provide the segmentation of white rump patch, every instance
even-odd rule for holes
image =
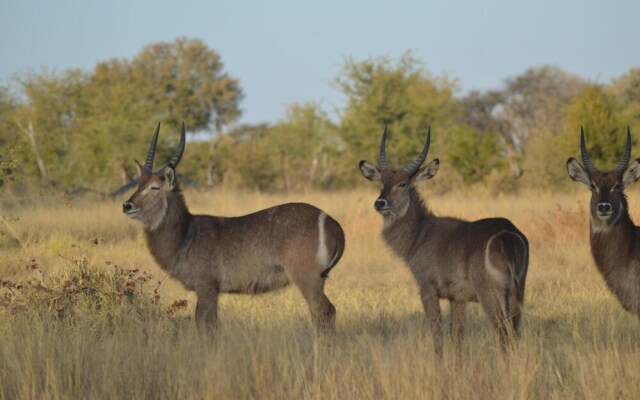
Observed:
[[[326,245],[325,225],[325,221],[327,216],[324,212],[320,212],[318,219],[318,223],[319,241],[316,257],[317,262],[323,267],[327,267],[330,260],[329,259],[328,249]]]
[[[507,231],[502,231],[489,238],[487,242],[485,253],[485,267],[488,273],[491,278],[502,286],[506,284],[508,280],[508,276],[507,276],[501,271],[494,267],[491,261],[490,256],[490,247],[494,239],[498,236],[502,234]]]

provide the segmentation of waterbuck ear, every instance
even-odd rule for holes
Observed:
[[[589,187],[590,183],[589,177],[585,169],[580,165],[578,161],[572,157],[567,160],[567,168],[568,174],[574,181],[582,183]]]
[[[635,159],[629,166],[625,171],[622,178],[623,186],[626,187],[631,183],[637,181],[640,177],[640,159]]]
[[[143,170],[143,166],[136,160],[135,161],[138,177],[141,177],[142,175]]]
[[[173,167],[169,165],[164,168],[163,172],[166,185],[168,186],[170,190],[174,189],[176,185],[175,172],[174,168]]]
[[[364,177],[372,181],[380,181],[381,177],[380,170],[374,165],[365,160],[361,160],[359,164],[360,169]]]
[[[427,165],[420,168],[414,178],[413,178],[416,183],[421,181],[430,179],[435,176],[439,168],[439,159],[434,159]]]

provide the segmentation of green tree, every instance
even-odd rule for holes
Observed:
[[[580,94],[575,97],[571,103],[565,110],[565,118],[563,126],[557,131],[548,130],[542,131],[530,140],[527,146],[527,170],[532,171],[527,176],[527,182],[533,186],[542,187],[555,187],[568,184],[569,180],[566,174],[566,160],[572,156],[580,160],[580,128],[584,127],[587,145],[590,157],[597,167],[602,170],[612,169],[619,161],[625,148],[626,134],[626,128],[629,121],[623,106],[610,91],[601,85],[591,83],[584,86]]]
[[[329,187],[336,177],[336,162],[342,143],[337,133],[335,126],[317,104],[311,103],[304,104],[292,104],[287,110],[285,118],[275,125],[270,133],[272,154],[278,158],[277,163],[282,167],[278,168],[282,181],[282,188],[286,190],[305,187]]]
[[[116,176],[122,184],[136,174],[132,159],[143,157],[150,135],[157,121],[162,121],[163,125],[158,159],[165,159],[177,143],[180,123],[184,121],[189,132],[210,131],[215,141],[226,125],[236,120],[241,114],[239,104],[243,96],[238,80],[231,77],[224,71],[220,56],[202,41],[180,38],[170,42],[150,44],[131,60],[112,60],[97,64],[85,93],[86,104],[83,110],[83,127],[88,139],[78,143],[77,153],[95,156],[89,175],[100,177],[107,182],[113,182]],[[198,154],[206,167],[200,166],[211,184],[213,163],[206,161],[212,159],[215,143],[210,142],[207,155],[201,152],[206,147],[200,146]]]
[[[244,97],[238,80],[229,76],[224,70],[224,66],[218,53],[209,49],[203,41],[195,39],[179,38],[171,42],[154,43],[144,48],[130,63],[130,73],[137,90],[151,103],[156,115],[161,115],[169,125],[178,127],[182,120],[194,131],[211,130],[220,130],[224,126],[238,119],[241,113],[238,102]]]
[[[605,170],[613,168],[619,161],[625,149],[626,131],[629,121],[622,104],[609,92],[602,85],[591,84],[586,86],[582,92],[569,107],[567,115],[567,127],[566,131],[576,138],[574,143],[579,143],[577,139],[580,127],[584,127],[590,157],[599,168]]]
[[[516,151],[521,151],[526,140],[532,132],[542,129],[556,129],[564,123],[564,110],[580,92],[584,84],[581,79],[556,67],[548,66],[527,69],[522,75],[505,80],[502,108],[498,113],[499,117],[507,122],[510,132],[505,136]]]
[[[14,180],[15,176],[15,172],[17,164],[16,160],[17,146],[4,146],[0,145],[0,189],[6,183]]]
[[[347,97],[347,105],[342,115],[339,128],[340,135],[348,146],[348,152],[343,160],[342,170],[347,171],[352,179],[359,179],[357,172],[357,161],[363,158],[377,159],[380,137],[384,125],[389,124],[390,138],[388,155],[392,165],[402,165],[410,163],[416,156],[422,145],[429,126],[434,126],[434,142],[445,143],[449,130],[455,122],[459,109],[453,96],[455,88],[454,82],[445,77],[435,78],[430,76],[410,53],[406,53],[395,65],[387,58],[371,59],[360,62],[348,60],[343,67],[342,74],[337,80],[337,85]]]
[[[610,90],[616,97],[619,102],[624,106],[630,120],[632,132],[637,132],[640,128],[640,68],[636,67],[637,68],[632,68],[625,74],[613,80],[610,86]]]
[[[152,131],[158,121],[163,123],[158,159],[164,159],[177,145],[180,122],[185,121],[189,132],[211,132],[216,139],[227,124],[234,122],[240,115],[239,104],[243,96],[238,80],[225,73],[219,54],[207,48],[203,41],[180,38],[172,42],[150,44],[131,60],[111,60],[97,64],[93,71],[68,70],[61,73],[44,73],[21,76],[15,79],[20,96],[11,97],[6,87],[0,90],[0,146],[18,144],[18,175],[25,177],[37,177],[38,183],[49,183],[64,188],[83,186],[107,193],[117,185],[128,182],[135,174],[134,158],[143,158]],[[215,147],[212,141],[208,148],[210,154]],[[212,158],[201,156],[203,160]]]
[[[528,164],[527,146],[528,142],[538,142],[537,136],[542,135],[548,139],[563,129],[566,109],[585,84],[581,79],[554,66],[542,66],[528,69],[520,75],[506,79],[503,88],[486,92],[472,91],[461,100],[463,111],[463,122],[483,133],[497,134],[502,138],[504,156],[516,178],[523,174],[522,164]]]
[[[6,133],[20,144],[23,172],[24,176],[38,176],[41,183],[68,185],[72,176],[73,164],[70,160],[73,144],[79,139],[76,121],[81,93],[86,81],[86,76],[79,70],[70,70],[57,74],[52,73],[32,74],[15,78],[24,96],[24,101],[14,107],[9,118],[14,130]]]
[[[227,137],[234,140],[233,151],[229,150],[229,140],[222,141],[216,153],[221,170],[228,170],[230,165],[240,186],[272,191],[281,191],[298,190],[309,187],[327,188],[336,186],[340,181],[336,167],[337,159],[344,147],[335,126],[317,103],[291,104],[284,118],[272,126],[261,125],[257,126],[244,126],[230,132]]]
[[[447,154],[447,159],[451,162],[452,166],[460,175],[465,183],[470,184],[481,182],[485,182],[487,177],[494,171],[503,169],[505,162],[503,155],[504,149],[497,134],[493,133],[485,133],[479,134],[474,130],[470,128],[461,126],[461,127],[453,129],[449,139],[449,144]]]
[[[17,105],[17,102],[11,94],[9,88],[4,86],[0,86],[0,132],[3,134],[0,134],[0,188],[7,182],[13,179],[15,175],[17,153],[15,136],[12,138],[10,133],[14,128],[12,118],[14,112]]]

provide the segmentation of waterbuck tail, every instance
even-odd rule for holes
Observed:
[[[528,269],[529,259],[529,248],[527,238],[520,234],[515,234],[513,235],[519,238],[522,244],[522,252],[517,259],[514,273],[513,277],[516,290],[516,298],[519,304],[523,304],[524,300],[525,282]]]

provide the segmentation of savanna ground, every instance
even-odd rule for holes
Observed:
[[[447,340],[443,360],[435,359],[416,286],[403,263],[392,255],[380,238],[381,219],[371,207],[377,193],[374,189],[352,192],[270,195],[251,192],[186,190],[186,198],[192,212],[222,215],[238,215],[286,201],[307,201],[327,211],[343,225],[347,239],[346,253],[327,281],[326,290],[337,309],[337,335],[328,342],[315,340],[306,305],[295,287],[259,296],[222,295],[219,313],[220,328],[215,338],[199,333],[192,318],[196,298],[156,267],[149,254],[139,225],[122,215],[120,201],[91,201],[87,199],[5,199],[1,213],[0,274],[4,286],[0,303],[0,399],[62,398],[359,399],[606,399],[638,398],[640,391],[640,319],[625,312],[607,290],[592,261],[588,245],[587,191],[555,195],[530,191],[514,196],[490,196],[479,193],[435,195],[426,191],[431,208],[439,215],[452,215],[472,219],[500,215],[510,218],[529,238],[531,249],[522,340],[513,352],[502,354],[493,330],[477,304],[468,305],[464,345],[457,353]],[[630,192],[631,213],[638,219],[640,193]],[[448,303],[442,302],[444,321],[448,324]]]

